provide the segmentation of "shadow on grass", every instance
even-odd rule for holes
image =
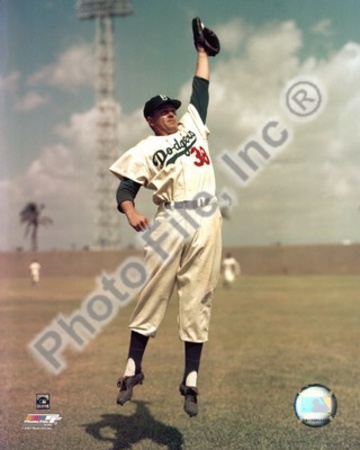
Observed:
[[[102,442],[108,442],[113,445],[108,450],[116,450],[131,449],[132,445],[146,439],[150,440],[159,445],[166,446],[170,450],[181,450],[183,443],[183,437],[177,428],[163,424],[163,423],[154,419],[147,406],[148,402],[138,401],[133,401],[136,405],[136,410],[134,414],[130,416],[124,416],[120,414],[103,414],[100,420],[94,423],[84,424],[85,431],[98,440]]]

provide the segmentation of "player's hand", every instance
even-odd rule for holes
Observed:
[[[149,228],[150,228],[150,224],[149,221],[146,216],[145,216],[141,214],[136,211],[134,211],[129,214],[127,214],[127,218],[130,225],[138,232],[144,231]]]
[[[125,201],[121,203],[121,208],[123,213],[124,212],[127,218],[129,223],[136,231],[141,232],[139,231],[144,231],[149,228],[150,228],[150,224],[148,218],[143,215],[137,212],[132,201],[126,200]]]

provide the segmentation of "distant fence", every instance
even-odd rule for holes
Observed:
[[[244,275],[306,275],[339,274],[360,275],[360,244],[354,245],[319,245],[297,246],[280,246],[248,247],[224,248],[224,254],[229,251],[239,261]],[[128,256],[143,256],[143,251],[139,250],[98,251],[46,251],[34,253],[22,251],[0,253],[0,278],[11,277],[27,277],[29,264],[36,258],[42,266],[42,276],[98,276],[103,271],[113,272]]]
[[[256,275],[286,274],[307,275],[324,275],[328,274],[349,275],[360,275],[360,244],[354,245],[323,245],[289,246],[247,247],[233,249],[232,253],[236,258],[240,262],[243,274]]]

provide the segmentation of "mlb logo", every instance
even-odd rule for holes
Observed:
[[[50,394],[36,394],[36,409],[41,410],[49,410],[50,408]]]

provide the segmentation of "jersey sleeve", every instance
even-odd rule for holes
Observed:
[[[117,190],[116,194],[116,198],[118,206],[117,207],[118,211],[123,213],[123,211],[121,207],[121,204],[125,201],[131,201],[134,205],[134,201],[137,194],[141,186],[139,183],[134,182],[134,181],[127,178],[124,178],[120,183]]]
[[[115,176],[121,180],[129,179],[137,183],[146,187],[150,178],[149,168],[146,165],[144,156],[140,146],[136,146],[126,152],[116,161],[111,165],[109,169]]]
[[[192,92],[190,102],[197,110],[202,121],[205,125],[206,121],[207,113],[209,101],[209,81],[203,78],[194,75],[192,86]]]

